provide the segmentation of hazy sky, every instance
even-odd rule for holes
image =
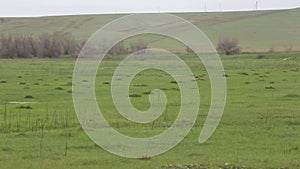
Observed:
[[[1,0],[0,9],[0,16],[34,16],[57,15],[83,14],[100,13],[122,13],[153,12],[179,12],[204,11],[206,5],[206,11],[213,11],[244,10],[251,10],[255,9],[256,1],[258,1],[258,9],[268,9],[291,8],[300,7],[300,0],[5,0]]]

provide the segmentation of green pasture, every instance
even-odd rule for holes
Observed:
[[[221,123],[211,138],[205,144],[198,144],[198,138],[210,105],[210,84],[208,75],[201,62],[193,55],[181,55],[182,59],[186,62],[193,72],[197,80],[201,96],[200,111],[194,127],[181,143],[171,150],[161,155],[146,159],[129,159],[113,155],[105,151],[93,143],[82,130],[74,111],[72,99],[72,78],[75,59],[28,59],[0,60],[0,168],[26,168],[30,169],[51,168],[155,168],[249,168],[300,168],[300,104],[299,81],[300,71],[300,53],[277,53],[271,54],[259,53],[228,56],[221,56],[227,76],[227,101],[225,111]],[[160,133],[172,125],[178,114],[180,99],[180,92],[177,85],[172,77],[161,71],[151,69],[142,72],[132,81],[129,94],[136,94],[140,96],[130,98],[136,109],[145,110],[149,107],[148,96],[152,89],[160,88],[166,93],[168,100],[168,105],[166,110],[159,119],[147,124],[137,124],[124,119],[117,111],[113,105],[110,89],[111,78],[122,57],[115,58],[112,56],[101,63],[97,74],[96,89],[98,104],[106,119],[116,130],[127,135],[135,137],[149,137]]]

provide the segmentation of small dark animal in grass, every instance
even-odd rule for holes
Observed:
[[[31,95],[28,95],[23,98],[27,99],[31,99],[35,98]]]
[[[136,87],[147,87],[149,85],[143,84],[136,84],[132,86]]]
[[[143,97],[139,94],[130,94],[129,97]]]
[[[61,87],[56,87],[55,90],[65,90]]]
[[[137,158],[140,160],[151,160],[151,157],[139,157],[141,158]]]
[[[23,109],[32,109],[32,107],[30,106],[25,106],[23,105],[16,108]]]
[[[145,92],[142,94],[149,95],[152,93],[150,92]]]

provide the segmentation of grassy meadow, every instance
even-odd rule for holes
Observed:
[[[275,168],[300,168],[300,122],[299,105],[300,95],[299,91],[300,61],[300,52],[291,53],[276,53],[248,54],[229,56],[221,56],[227,76],[227,84],[228,88],[226,108],[221,122],[213,136],[204,144],[198,144],[198,138],[210,105],[210,87],[209,78],[205,69],[199,60],[191,54],[181,55],[193,72],[197,80],[201,96],[201,102],[199,114],[196,123],[191,131],[183,141],[170,151],[147,160],[143,159],[129,159],[116,156],[109,153],[96,146],[86,135],[81,128],[74,111],[72,100],[72,78],[75,59],[26,59],[0,60],[0,162],[1,168],[25,168],[29,169],[52,168],[139,168],[162,168],[166,169],[181,168]],[[168,98],[168,105],[166,110],[160,118],[149,124],[136,124],[124,119],[117,112],[113,105],[110,90],[111,76],[121,60],[121,56],[117,59],[106,59],[99,67],[96,84],[96,93],[99,106],[105,117],[116,130],[127,135],[137,137],[144,137],[156,135],[171,126],[179,111],[180,95],[177,85],[169,75],[163,72],[155,70],[147,70],[140,73],[131,83],[130,94],[137,94],[142,97],[131,98],[133,105],[140,110],[145,110],[149,108],[148,95],[151,90],[157,88],[163,89]]]

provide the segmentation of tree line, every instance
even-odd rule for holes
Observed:
[[[84,45],[86,41],[80,41],[76,40],[72,34],[68,32],[55,32],[51,34],[49,33],[44,33],[38,36],[30,34],[28,35],[18,35],[14,36],[10,35],[3,35],[5,34],[0,35],[0,58],[59,58],[63,56],[77,57],[80,51]],[[110,55],[123,55],[127,54],[148,48],[148,44],[144,41],[139,41],[135,43],[130,44],[129,47],[125,47],[124,42],[122,41],[112,47],[108,53]]]
[[[79,42],[75,40],[71,33],[65,32],[55,32],[51,34],[48,33],[44,33],[38,36],[31,35],[18,35],[14,36],[10,35],[0,35],[0,57],[3,58],[58,58],[62,56],[62,55],[66,55],[76,57],[84,44],[84,42]]]
[[[49,33],[44,33],[40,35],[36,36],[31,34],[27,35],[18,35],[14,36],[10,35],[0,35],[0,58],[59,58],[63,56],[77,57],[80,51],[84,45],[86,41],[80,41],[76,40],[72,34],[68,32],[55,32],[51,34]],[[123,40],[111,48],[108,53],[110,55],[124,55],[135,52],[143,50],[148,48],[148,42],[141,40],[134,42],[126,46]],[[241,50],[236,39],[226,38],[218,42],[217,48],[218,52],[228,55],[241,53]],[[192,53],[193,51],[187,47],[187,53]]]

